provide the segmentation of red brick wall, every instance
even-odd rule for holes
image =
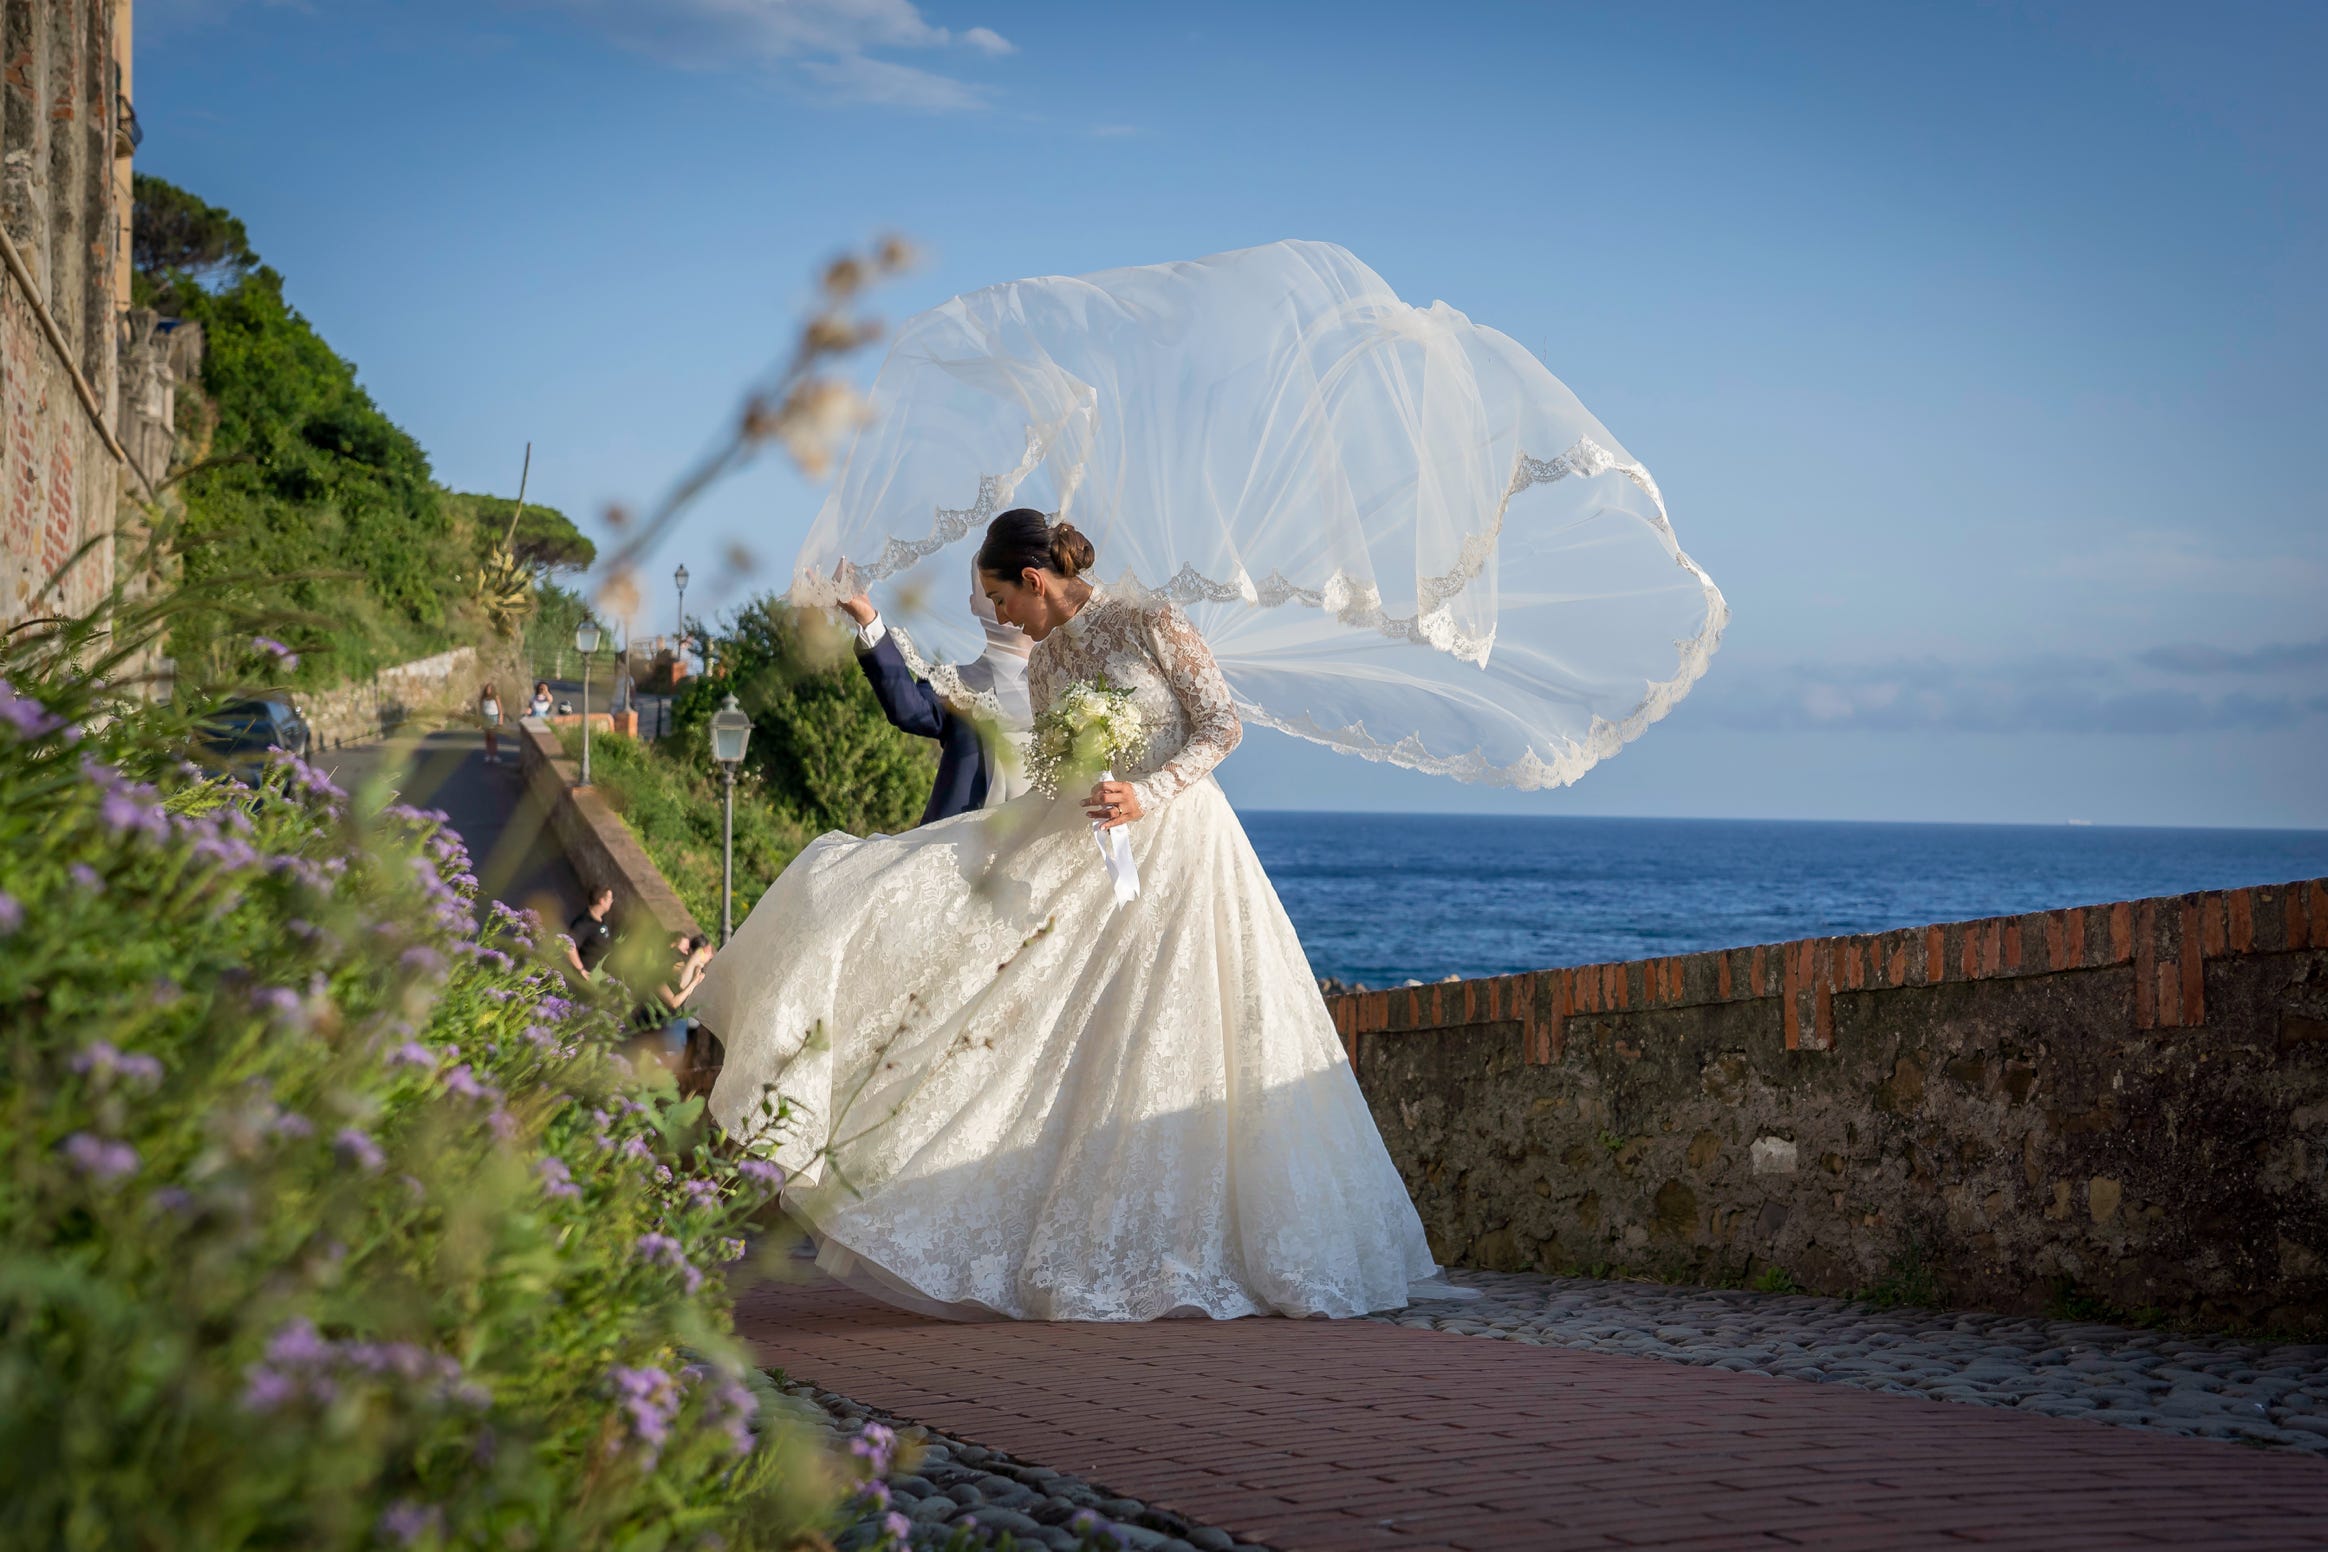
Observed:
[[[102,599],[113,581],[118,469],[14,281],[0,280],[0,511],[0,555],[6,559],[0,578],[0,626],[34,614],[86,611]],[[49,585],[70,562],[59,591]]]
[[[1525,1061],[1547,1065],[1562,1055],[1566,1023],[1573,1015],[1685,1007],[1777,998],[1787,1050],[1831,1051],[1838,991],[1873,991],[2133,966],[2130,1024],[2138,1031],[2205,1024],[2205,963],[2230,955],[2328,948],[2328,879],[1972,920],[1848,937],[1824,938],[1343,995],[1328,1004],[1354,1060],[1361,1036],[1514,1021]]]

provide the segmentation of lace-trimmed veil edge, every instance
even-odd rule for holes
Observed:
[[[1182,603],[1241,601],[1264,609],[1294,604],[1326,611],[1354,629],[1369,629],[1484,667],[1493,649],[1493,630],[1473,637],[1454,626],[1450,605],[1479,574],[1501,534],[1511,501],[1528,488],[1574,475],[1620,474],[1639,488],[1653,504],[1655,526],[1678,567],[1692,575],[1706,600],[1706,619],[1696,635],[1676,642],[1676,670],[1669,678],[1651,682],[1633,709],[1621,718],[1594,717],[1585,734],[1548,761],[1529,748],[1518,760],[1498,765],[1478,747],[1462,754],[1433,754],[1415,734],[1385,742],[1358,721],[1328,728],[1306,714],[1281,716],[1239,694],[1236,708],[1242,719],[1361,758],[1480,785],[1536,790],[1569,785],[1671,711],[1706,672],[1728,621],[1727,602],[1709,575],[1679,548],[1660,491],[1643,465],[1617,458],[1593,439],[1582,438],[1554,460],[1520,455],[1511,481],[1489,524],[1464,538],[1453,571],[1419,580],[1416,616],[1392,617],[1382,610],[1379,588],[1336,571],[1315,590],[1298,586],[1274,571],[1264,580],[1211,578],[1186,565],[1159,587],[1149,587],[1128,569],[1112,586],[1120,595]],[[890,538],[872,561],[845,561],[842,580],[805,567],[796,572],[789,598],[798,607],[831,606],[866,586],[910,568],[989,524],[1043,457],[1050,438],[1030,427],[1025,455],[1015,470],[980,478],[976,498],[965,508],[938,508],[930,532],[921,540]],[[948,664],[914,669],[921,677],[950,676],[939,693],[967,710],[993,700],[961,685]]]

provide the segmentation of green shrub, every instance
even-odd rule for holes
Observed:
[[[721,1159],[695,1102],[630,1070],[609,1008],[576,1004],[530,951],[533,923],[477,899],[462,849],[435,816],[340,793],[309,767],[284,759],[255,791],[181,764],[162,713],[103,703],[88,684],[16,653],[0,670],[0,1243],[0,1545],[52,1548],[788,1546],[832,1520],[840,1483],[802,1432],[757,1418],[720,1270],[772,1187],[772,1166]]]
[[[936,766],[935,745],[891,727],[840,634],[819,615],[804,615],[774,597],[761,597],[729,621],[710,645],[717,672],[685,686],[671,708],[674,747],[690,751],[708,748],[707,720],[731,691],[754,721],[744,769],[759,778],[772,803],[814,834],[836,830],[858,835],[899,832],[916,824],[928,800]]]

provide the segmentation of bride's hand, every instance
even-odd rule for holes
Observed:
[[[1091,818],[1102,822],[1102,829],[1110,829],[1145,817],[1133,784],[1120,781],[1107,781],[1097,784],[1083,806]]]

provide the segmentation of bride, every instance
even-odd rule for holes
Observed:
[[[1251,725],[1419,772],[1531,791],[1572,781],[1669,711],[1704,671],[1727,617],[1720,591],[1678,545],[1655,481],[1570,391],[1515,342],[1444,304],[1411,307],[1353,255],[1326,243],[1284,242],[1182,263],[1019,281],[955,298],[905,324],[874,386],[874,408],[795,566],[794,606],[839,605],[881,582],[912,598],[967,544],[994,612],[1034,640],[1027,675],[1033,711],[1130,704],[1138,734],[1107,778],[884,837],[823,836],[777,879],[697,991],[700,1016],[727,1048],[711,1107],[723,1127],[793,1172],[788,1199],[820,1239],[820,1264],[913,1308],[954,1316],[1135,1321],[1173,1315],[1357,1315],[1443,1292],[1419,1222],[1337,1041],[1294,929],[1212,772]]]
[[[1144,1320],[1173,1315],[1354,1315],[1401,1306],[1438,1268],[1344,1056],[1294,930],[1212,772],[1241,738],[1231,699],[1205,643],[1174,604],[1120,599],[1087,579],[1095,550],[1072,525],[1020,508],[993,520],[976,561],[995,613],[1033,638],[1028,687],[1038,716],[1072,686],[1103,681],[1133,697],[1146,747],[1088,797],[1091,818],[1130,829],[1141,893],[1119,911],[1083,809],[1037,795],[891,837],[824,836],[786,870],[715,962],[698,1000],[728,1050],[711,1108],[732,1134],[767,1143],[797,1174],[789,1202],[815,1227],[823,1266],[927,1312],[1063,1320]],[[771,1128],[765,1101],[780,1091],[791,1112]]]

